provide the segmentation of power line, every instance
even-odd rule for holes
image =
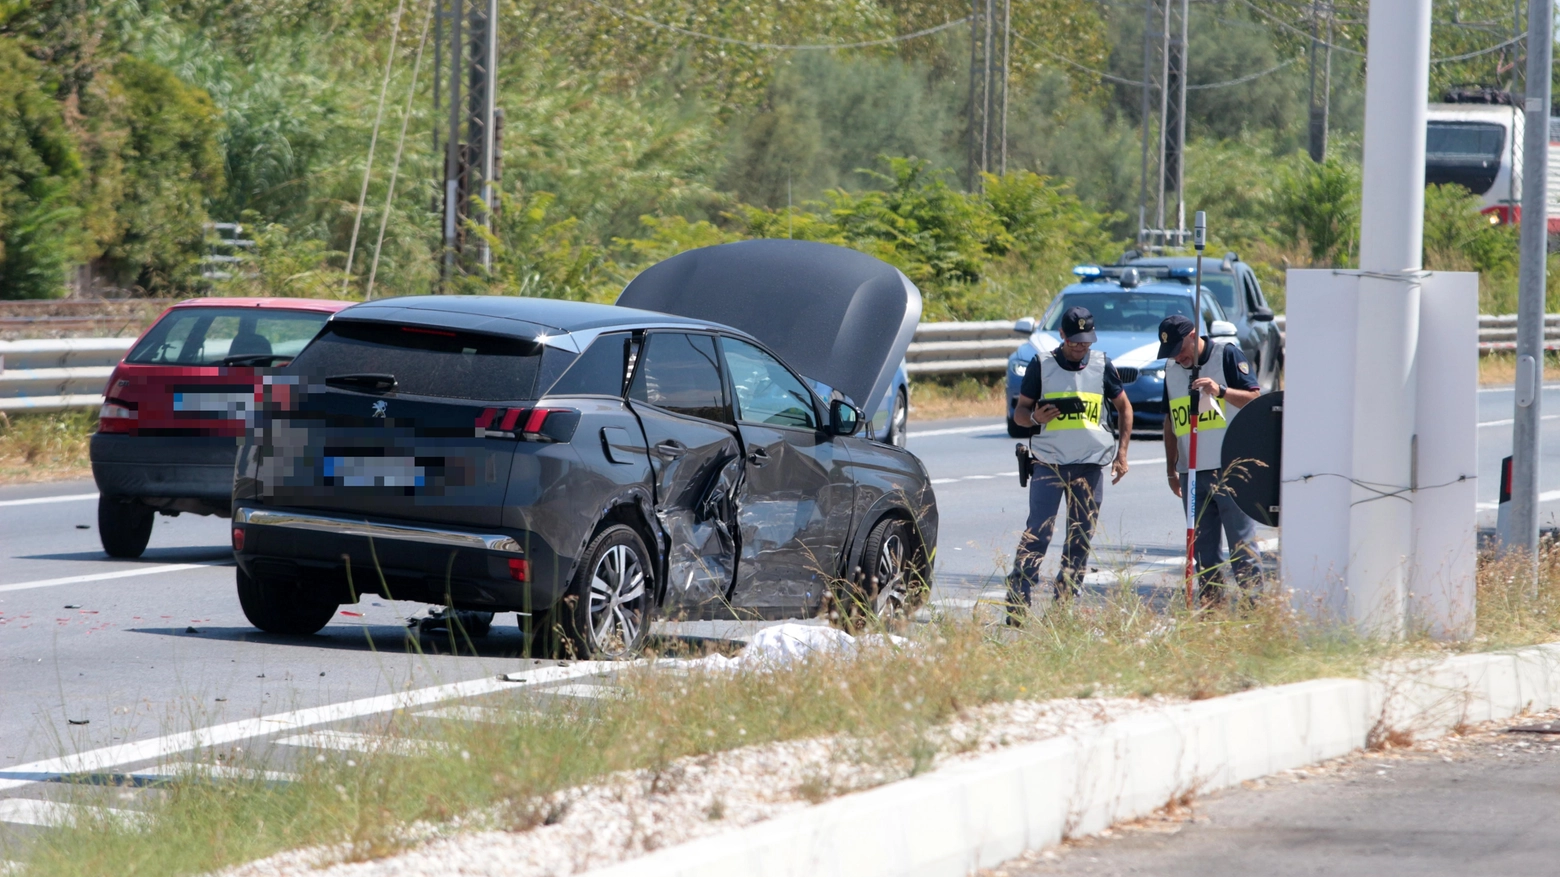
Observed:
[[[744,40],[705,33],[673,25],[610,6],[597,0],[584,0],[590,4],[608,12],[649,26],[692,37],[727,44],[765,50],[833,50],[874,47],[894,44],[934,34],[951,28],[969,24],[970,17],[949,21],[939,25],[914,32],[886,38],[846,43],[824,44],[778,44]]]
[[[1057,60],[1106,80],[1130,87],[1142,87],[1145,83],[1140,80],[1129,80],[1082,64],[1074,60],[1061,55],[1045,47],[1026,37],[1019,35],[1018,38]],[[1207,90],[1223,88],[1245,83],[1270,74],[1296,63],[1299,58],[1287,60],[1264,70],[1233,79],[1197,85],[1187,85],[1187,90]]]
[[[1525,40],[1525,33],[1488,47],[1458,55],[1430,59],[1430,63],[1435,64],[1456,62],[1491,53]],[[1309,40],[1314,40],[1312,35],[1272,15],[1249,0],[1239,0],[1245,5],[1281,27]],[[1363,58],[1365,53],[1348,47],[1316,40],[1317,45],[1340,51]]]
[[[1492,46],[1464,54],[1439,58],[1432,58],[1430,63],[1449,63],[1468,59],[1497,51],[1525,40],[1525,33]]]

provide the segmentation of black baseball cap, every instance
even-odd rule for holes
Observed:
[[[1060,330],[1065,340],[1069,341],[1094,343],[1097,339],[1094,329],[1094,319],[1091,312],[1087,308],[1080,306],[1073,306],[1064,311],[1060,324]]]
[[[1159,334],[1160,344],[1157,355],[1158,358],[1168,358],[1176,356],[1179,352],[1184,339],[1194,333],[1195,327],[1191,320],[1184,315],[1173,314],[1163,319],[1159,327]]]

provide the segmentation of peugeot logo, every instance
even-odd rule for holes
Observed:
[[[373,403],[372,410],[372,417],[383,418],[386,416],[387,405],[386,401],[381,400]]]

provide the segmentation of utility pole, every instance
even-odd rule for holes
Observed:
[[[1539,541],[1538,498],[1539,473],[1539,429],[1542,394],[1543,346],[1546,279],[1547,219],[1546,200],[1553,31],[1553,0],[1528,0],[1527,65],[1523,111],[1525,117],[1520,244],[1519,291],[1516,353],[1517,357],[1513,433],[1512,491],[1509,540],[1512,547],[1526,552],[1535,574]]]
[[[1188,0],[1163,0],[1161,40],[1160,115],[1158,160],[1159,174],[1154,228],[1139,234],[1151,243],[1156,240],[1163,246],[1182,246],[1186,238],[1183,167],[1185,135],[1186,85],[1186,49],[1188,37]],[[1173,197],[1175,210],[1174,218],[1166,215]],[[1176,225],[1172,231],[1167,224],[1173,219]]]
[[[999,175],[1005,176],[1007,172],[1008,135],[1007,126],[1008,122],[1010,71],[1011,11],[1011,0],[1003,0],[1003,30],[1001,68],[1000,160],[999,167]]]
[[[455,275],[470,265],[486,270],[491,266],[491,255],[485,239],[467,240],[466,223],[472,219],[490,230],[498,156],[496,90],[497,0],[441,0],[437,15],[441,29],[448,23],[447,131],[445,142],[444,202],[442,208],[443,244],[441,288],[447,289]],[[437,51],[434,81],[438,83],[443,52]],[[437,111],[441,100],[436,86],[434,102]]]
[[[1141,151],[1140,190],[1138,206],[1138,246],[1145,251],[1151,239],[1148,235],[1148,212],[1149,192],[1148,188],[1151,123],[1152,71],[1152,47],[1155,0],[1145,0],[1143,36],[1143,65],[1141,81],[1141,107],[1140,114],[1142,130]]]
[[[972,191],[980,188],[982,174],[995,170],[1000,174],[1006,171],[1010,11],[1010,0],[1002,0],[1001,45],[997,45],[997,0],[972,0],[969,111],[970,134],[968,164],[969,185]]]
[[[1330,0],[1321,0],[1313,0],[1311,14],[1311,40],[1309,54],[1309,114],[1308,151],[1313,162],[1322,163],[1326,158],[1330,108],[1330,63],[1333,34],[1333,12]],[[1319,32],[1325,15],[1325,37],[1319,38]],[[1318,75],[1321,77],[1321,94],[1318,100]],[[1319,74],[1318,66],[1319,55],[1321,69]]]

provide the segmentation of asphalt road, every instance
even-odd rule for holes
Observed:
[[[0,781],[8,766],[216,723],[505,673],[531,666],[519,657],[523,643],[511,616],[498,616],[492,634],[458,656],[440,640],[410,641],[404,620],[428,607],[372,598],[344,610],[319,636],[301,639],[270,637],[250,627],[236,604],[225,520],[190,516],[158,519],[148,552],[138,561],[113,561],[102,555],[95,530],[94,488],[90,482],[0,487],[0,658],[7,709],[0,710]],[[936,482],[942,525],[934,599],[948,606],[966,606],[999,585],[1024,523],[1027,501],[1014,473],[1013,445],[998,420],[913,423],[910,448],[922,457]],[[1120,484],[1106,487],[1100,526],[1097,587],[1122,570],[1173,577],[1183,544],[1181,506],[1165,485],[1162,445],[1148,439],[1132,445],[1132,470]],[[1480,498],[1493,500],[1496,474],[1510,426],[1481,428]],[[1560,424],[1546,421],[1545,512],[1560,514]],[[1480,394],[1481,420],[1510,419],[1510,392]],[[1560,388],[1548,389],[1549,405],[1560,405]]]
[[[1560,742],[1549,736],[1503,733],[1451,751],[1361,759],[1310,778],[1281,777],[1195,802],[1192,819],[1151,820],[1104,837],[1087,839],[994,870],[1005,877],[1152,875],[1156,877],[1301,877],[1466,877],[1470,875],[1555,874],[1560,825],[1553,817],[1560,800]]]

